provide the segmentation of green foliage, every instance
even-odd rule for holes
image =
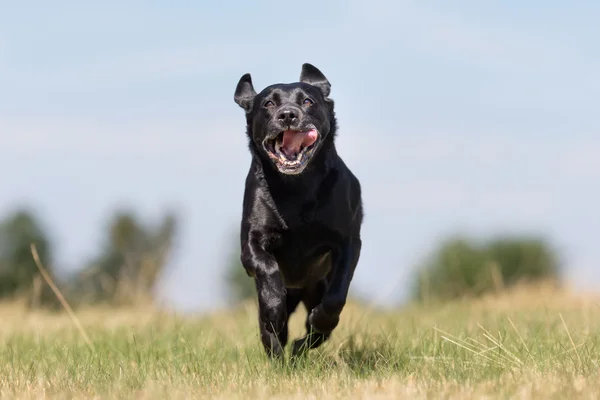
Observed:
[[[177,228],[177,220],[173,214],[165,214],[156,226],[142,224],[134,213],[127,211],[122,211],[116,213],[108,224],[103,251],[76,278],[75,296],[81,301],[94,302],[99,301],[123,304],[129,304],[151,300],[156,282],[166,268],[173,244]]]
[[[37,289],[36,303],[51,301],[52,297],[48,295],[48,291],[41,289],[41,277],[31,253],[31,244],[35,244],[40,257],[45,264],[46,268],[51,275],[52,254],[50,242],[47,235],[35,214],[28,210],[21,209],[6,217],[0,224],[0,297],[5,298],[23,294],[32,294]]]
[[[418,300],[436,299],[441,300],[458,298],[468,296],[475,296],[509,287],[521,282],[550,281],[559,282],[560,266],[557,254],[550,244],[541,239],[532,237],[500,237],[482,244],[465,238],[454,238],[444,241],[418,270],[413,290],[414,297]]]
[[[505,284],[511,285],[521,280],[559,279],[560,267],[557,254],[550,245],[539,239],[527,238],[522,239],[516,238],[500,238],[489,243],[487,247],[487,252],[492,260],[496,261],[501,267],[502,275]]]

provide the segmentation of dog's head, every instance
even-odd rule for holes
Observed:
[[[335,128],[335,120],[333,110],[333,101],[328,98],[331,86],[326,77],[315,67],[310,64],[303,64],[299,82],[287,84],[277,84],[269,86],[257,94],[253,87],[250,74],[243,75],[238,83],[234,97],[235,102],[246,111],[247,133],[254,149],[273,162],[279,172],[289,175],[299,175],[319,151],[328,138],[332,139]]]

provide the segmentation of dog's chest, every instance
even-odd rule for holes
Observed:
[[[307,201],[300,203],[295,203],[291,201],[286,202],[280,202],[277,207],[278,211],[288,230],[293,231],[310,229],[310,225],[314,224],[314,222],[318,220],[319,209],[316,201]]]
[[[315,224],[308,224],[299,229],[286,232],[280,239],[272,250],[277,261],[286,287],[292,287],[296,288],[305,287],[325,277],[331,269],[331,259],[334,249],[331,244],[331,238],[326,227]]]
[[[291,288],[301,288],[311,286],[316,282],[326,277],[331,270],[332,265],[331,262],[332,257],[331,250],[327,250],[323,249],[323,251],[309,256],[299,253],[294,253],[297,258],[293,258],[294,254],[284,251],[276,255],[280,272],[286,287]]]

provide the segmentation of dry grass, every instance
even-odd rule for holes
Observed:
[[[96,308],[77,311],[77,315],[93,343],[93,349],[89,348],[68,315],[27,311],[17,304],[0,304],[0,396],[10,398],[340,398],[348,399],[427,398],[597,398],[600,391],[599,357],[600,343],[600,300],[593,297],[580,297],[545,287],[527,287],[505,294],[468,302],[457,302],[435,307],[413,306],[394,311],[372,310],[349,304],[332,340],[297,365],[273,365],[268,362],[259,345],[255,311],[252,305],[207,316],[185,317],[150,309],[118,310]],[[292,319],[292,338],[302,334],[304,313]]]

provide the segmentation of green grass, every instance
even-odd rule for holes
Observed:
[[[259,344],[255,308],[250,305],[202,317],[184,317],[148,309],[132,310],[90,309],[78,311],[78,316],[92,341],[93,349],[88,346],[67,315],[27,311],[15,305],[0,306],[0,397],[5,398],[286,398],[479,398],[484,396],[503,398],[594,398],[600,391],[599,361],[600,339],[600,302],[591,297],[581,298],[540,288],[529,288],[469,302],[458,302],[435,306],[413,306],[394,311],[374,310],[350,304],[344,312],[342,320],[331,341],[296,364],[277,365],[269,362]],[[299,313],[292,319],[291,338],[302,335],[304,314]]]

